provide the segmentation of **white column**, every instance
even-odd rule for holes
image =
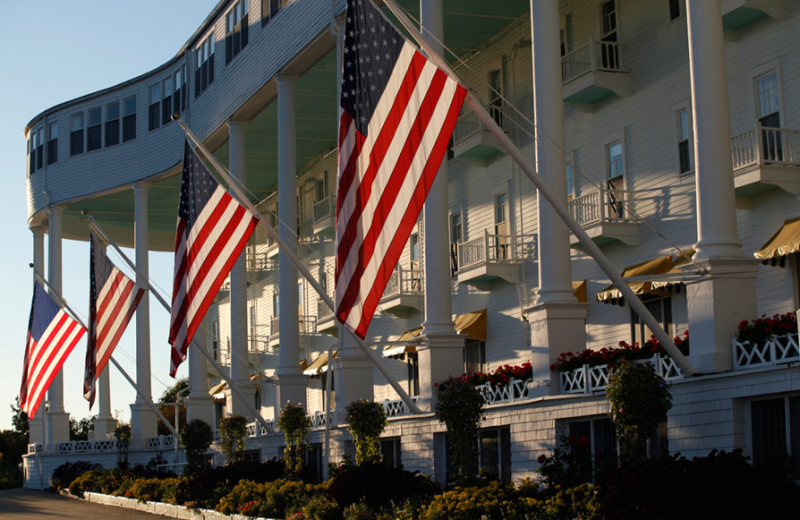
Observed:
[[[452,376],[463,374],[463,355],[464,339],[455,332],[452,316],[450,260],[449,251],[449,211],[447,163],[444,159],[430,190],[424,206],[424,226],[423,241],[425,290],[424,294],[425,320],[421,339],[424,345],[419,349],[420,375],[420,398],[432,406],[436,396],[434,384]],[[422,34],[441,55],[443,48],[439,41],[444,41],[442,0],[420,0]]]
[[[246,252],[243,251],[232,268],[230,276],[231,287],[230,296],[231,342],[230,376],[237,384],[252,405],[254,399],[255,390],[249,379],[247,332],[247,291],[246,268]],[[228,121],[229,133],[229,166],[231,173],[242,185],[246,185],[246,156],[245,151],[246,123],[242,121]],[[244,415],[250,420],[254,420],[245,403],[228,388],[226,394],[228,409],[232,414]]]
[[[44,276],[44,231],[40,228],[31,228],[33,239],[33,263],[35,271]],[[45,407],[43,403],[34,419],[29,418],[29,444],[45,444],[44,431],[44,425]]]
[[[535,305],[528,312],[531,328],[532,360],[535,378],[541,381],[551,378],[549,367],[561,352],[583,350],[586,344],[585,335],[586,306],[577,303],[571,283],[571,266],[568,228],[543,196],[537,193],[539,286]],[[564,112],[561,74],[558,0],[531,0],[532,58],[537,170],[558,197],[559,204],[566,206],[567,197],[564,140]],[[558,384],[550,384],[549,394],[558,393]]]
[[[48,415],[49,423],[47,429],[49,439],[50,449],[54,450],[57,443],[69,441],[69,414],[65,412],[63,400],[63,368],[55,376],[48,391],[48,397],[50,404],[50,411]],[[64,208],[60,206],[48,206],[49,222],[49,243],[48,282],[55,292],[62,293],[62,229]]]
[[[106,439],[108,435],[114,432],[116,422],[111,413],[110,382],[110,367],[111,363],[108,363],[98,377],[97,387],[98,391],[98,413],[94,423],[93,434],[95,439],[101,440]]]
[[[139,182],[134,187],[134,219],[135,261],[137,269],[141,275],[137,274],[137,282],[144,287],[149,277],[149,243],[148,184]],[[150,321],[149,294],[141,299],[136,311],[136,383],[140,390],[146,397],[151,398]],[[148,438],[157,434],[156,417],[147,405],[145,399],[137,392],[135,402],[131,406],[132,447],[144,447]]]
[[[691,360],[700,372],[731,370],[732,365],[731,340],[741,320],[756,318],[755,283],[757,264],[754,260],[744,258],[737,232],[734,183],[732,170],[730,120],[725,63],[725,47],[720,3],[702,0],[687,0],[687,18],[696,168],[697,216],[697,242],[695,259],[708,268],[708,275],[695,283],[687,284],[689,327],[692,337]]]
[[[186,400],[187,414],[187,420],[199,419],[204,421],[214,428],[214,408],[213,397],[209,395],[208,378],[208,361],[196,348],[192,347],[189,350],[189,380],[190,390]],[[207,316],[197,330],[192,343],[205,346],[208,351],[212,352],[208,333],[210,329],[209,320]]]
[[[351,402],[361,399],[373,400],[374,396],[373,389],[373,370],[374,366],[352,336],[341,324],[337,324],[338,334],[343,340],[337,358],[329,362],[335,375],[328,377],[333,377],[334,402],[329,407],[334,410],[332,424],[338,424],[344,423],[345,407]],[[337,101],[340,97],[342,66],[342,48],[345,26],[343,19],[338,19],[337,27]],[[323,387],[323,392],[327,390]]]
[[[298,278],[297,269],[282,250],[279,254],[279,363],[276,373],[278,383],[276,391],[277,409],[281,409],[289,401],[306,405],[306,382],[299,365],[299,347]],[[297,196],[295,122],[295,91],[297,76],[277,76],[278,90],[278,184],[279,234],[293,252],[297,252],[296,224],[297,220]]]

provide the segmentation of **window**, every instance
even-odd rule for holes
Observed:
[[[150,86],[149,97],[149,130],[151,131],[160,127],[161,119],[160,109],[161,95],[161,83]]]
[[[575,173],[573,165],[571,161],[566,163],[566,177],[567,195],[567,199],[570,200],[574,198],[576,192]]]
[[[70,115],[70,155],[73,156],[84,153],[84,116],[83,112]]]
[[[99,149],[102,147],[102,107],[97,107],[88,110],[87,141],[87,151],[91,151]]]
[[[243,456],[243,460],[247,462],[260,463],[261,461],[261,449],[252,449],[244,451]]]
[[[107,147],[119,144],[120,134],[120,106],[118,101],[110,104],[106,105],[105,130],[105,146]]]
[[[281,6],[281,0],[262,0],[261,5],[261,17],[262,27],[278,14]]]
[[[185,111],[186,107],[187,96],[186,69],[183,65],[175,74],[175,89],[173,93],[173,100],[172,104],[173,112],[179,114]]]
[[[784,134],[775,130],[781,128],[780,97],[778,76],[775,71],[760,77],[756,81],[758,104],[757,102],[758,122],[761,127],[761,135],[764,160],[780,162],[784,160]]]
[[[683,174],[692,171],[693,167],[692,162],[691,151],[690,132],[691,122],[688,110],[684,108],[677,111],[678,139],[678,147],[679,169],[680,173]]]
[[[47,165],[57,162],[58,158],[58,122],[53,122],[48,124],[47,158]]]
[[[137,100],[136,96],[132,96],[123,100],[123,112],[122,141],[125,142],[136,138],[136,122]]]
[[[418,270],[420,267],[420,251],[419,236],[417,233],[413,233],[409,238],[410,265],[412,270]]]
[[[661,325],[669,336],[673,336],[672,302],[670,297],[654,297],[643,296],[642,300],[648,310]],[[652,334],[651,330],[641,319],[635,311],[631,308],[631,342],[637,342],[642,345],[649,340]]]
[[[383,458],[383,463],[388,468],[400,468],[402,464],[401,447],[401,440],[398,436],[393,438],[385,438],[380,440],[380,447]]]
[[[601,418],[573,421],[568,424],[568,436],[575,441],[570,443],[569,449],[571,453],[585,453],[588,460],[593,460],[598,469],[605,465],[615,466],[617,456],[617,446],[614,426],[609,418]],[[586,464],[583,477],[587,482],[592,480],[592,464]]]
[[[248,42],[248,13],[249,11],[248,0],[241,0],[233,5],[233,7],[226,16],[226,65],[242,51]]]
[[[559,37],[560,41],[560,54],[563,58],[570,50],[569,39],[569,31],[568,27],[571,20],[571,15],[568,14],[560,17]]]
[[[303,310],[304,304],[304,297],[303,284],[302,282],[298,282],[297,288],[298,292],[298,304],[299,314],[302,315],[304,314]]]
[[[490,70],[488,77],[489,88],[489,110],[490,114],[497,124],[502,128],[504,128],[503,121],[503,92],[502,69]]]
[[[494,231],[496,236],[494,239],[493,248],[494,260],[501,260],[509,258],[511,243],[511,232],[509,220],[508,205],[508,196],[505,192],[495,196],[494,207],[494,216],[495,222]]]
[[[458,246],[463,240],[462,212],[458,211],[450,214],[450,246],[451,268],[451,276],[455,276],[458,270]]]
[[[258,343],[258,334],[257,325],[256,306],[252,304],[249,308],[249,320],[251,351],[257,351]]]
[[[272,302],[273,310],[273,317],[278,317],[279,315],[279,293],[276,285],[274,289]]]
[[[42,168],[44,165],[44,141],[45,131],[44,127],[42,127],[32,131],[29,140],[29,173],[32,173],[37,170]]]
[[[35,132],[31,132],[27,142],[27,147],[29,163],[29,174],[32,174],[35,170]]]
[[[607,203],[610,217],[615,218],[622,218],[625,214],[625,210],[623,202],[624,196],[619,196],[616,190],[625,190],[625,170],[624,147],[621,139],[606,145],[606,167],[607,179],[606,183],[608,191]]]
[[[330,375],[331,395],[331,410],[335,409],[335,405],[336,401],[335,396],[335,384],[336,372],[332,370],[330,371],[327,370],[320,375],[322,399],[322,409],[325,410],[327,409],[327,392],[328,378]]]
[[[407,377],[408,385],[407,392],[412,396],[418,396],[420,392],[419,360],[417,352],[411,352],[406,354],[407,366]]]
[[[215,360],[219,361],[220,338],[220,334],[219,321],[216,320],[212,322],[212,339],[211,337],[212,345],[212,350],[213,356]]]
[[[472,339],[465,339],[464,356],[464,373],[477,372],[486,372],[486,359],[485,342]]]
[[[477,441],[477,448],[474,452],[470,465],[470,473],[474,475],[480,475],[499,480],[504,483],[511,483],[511,455],[510,428],[506,427],[481,429]],[[455,477],[455,469],[453,465],[449,436],[445,438],[446,452],[447,481],[451,482]]]
[[[800,478],[800,425],[800,396],[794,395],[768,399],[752,401],[750,406],[751,422],[751,436],[753,465],[765,464],[785,467],[787,455],[791,461],[791,472],[793,480]]]
[[[255,410],[260,412],[260,411],[262,404],[261,392],[260,388],[257,388],[254,395],[254,406]]]
[[[668,0],[668,4],[669,20],[672,21],[677,19],[681,17],[682,5],[682,0]]]
[[[210,34],[204,41],[199,44],[196,50],[197,66],[195,73],[195,96],[196,98],[212,84],[214,80],[214,58],[215,44],[214,35]]]
[[[605,1],[601,5],[601,26],[602,30],[601,43],[601,64],[603,69],[615,70],[620,68],[618,49],[616,43],[618,40],[618,24],[616,4],[616,0]]]
[[[320,443],[308,444],[305,451],[305,466],[303,472],[303,476],[306,481],[310,481],[314,483],[321,483],[323,475],[322,452],[322,444]],[[284,448],[281,448],[280,453],[283,453]]]
[[[172,107],[172,95],[175,89],[175,76],[171,76],[162,81],[162,95],[163,95],[161,103],[162,125],[166,125],[171,121],[171,117],[173,112]]]

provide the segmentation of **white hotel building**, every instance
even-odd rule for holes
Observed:
[[[660,434],[660,445],[690,457],[740,447],[759,463],[770,449],[784,449],[793,455],[795,476],[800,476],[800,355],[796,334],[756,349],[734,343],[739,321],[796,310],[800,305],[800,225],[786,221],[800,216],[800,0],[421,0],[399,1],[464,61],[448,60],[619,271],[650,261],[625,275],[671,336],[691,330],[690,362],[700,375],[683,376],[669,359],[654,360],[670,382],[674,405]],[[325,427],[325,383],[332,376],[331,462],[352,449],[343,419],[344,405],[360,397],[383,402],[390,416],[384,447],[391,462],[446,478],[445,430],[430,412],[435,382],[463,372],[533,362],[533,377],[501,391],[487,387],[488,404],[480,442],[480,467],[509,480],[535,476],[538,455],[552,449],[563,432],[591,436],[594,450],[613,450],[602,368],[562,374],[548,368],[562,352],[615,346],[650,336],[626,301],[608,290],[609,278],[538,195],[532,183],[465,105],[454,133],[452,147],[369,330],[367,341],[424,412],[414,415],[355,343],[340,339],[331,313],[260,227],[214,303],[198,336],[269,422],[277,417],[280,402],[303,402],[313,420],[312,444],[321,445]],[[28,123],[28,219],[34,238],[34,262],[42,269],[47,234],[50,284],[61,287],[61,240],[88,240],[88,227],[80,212],[86,208],[120,245],[135,247],[137,267],[147,273],[147,252],[173,250],[184,131],[169,117],[175,112],[248,189],[252,199],[332,294],[336,160],[338,36],[345,12],[342,0],[222,0],[173,59],[154,70],[113,87],[46,109]],[[101,399],[95,440],[70,444],[61,378],[50,388],[48,426],[32,420],[31,455],[26,457],[27,485],[37,487],[63,461],[89,459],[110,467],[117,461],[113,441],[106,440],[111,418],[108,398]],[[214,424],[221,414],[240,413],[256,420],[202,356],[189,354],[188,415]],[[161,452],[170,461],[173,438],[156,436],[156,419],[142,401],[131,404],[133,433],[132,462],[146,462]],[[148,302],[144,298],[135,320],[138,385],[149,395],[151,355],[167,355],[158,339],[151,353]],[[262,460],[280,455],[284,436],[252,423],[248,452]],[[781,245],[764,264],[753,257],[779,229]],[[676,267],[677,252],[694,249],[694,264]],[[319,465],[318,449],[309,462]]]

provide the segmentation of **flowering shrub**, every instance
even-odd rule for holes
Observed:
[[[184,426],[181,432],[181,444],[185,451],[187,463],[184,469],[184,474],[189,475],[195,475],[201,473],[206,467],[205,454],[213,440],[213,433],[210,426],[205,422],[199,419],[193,419]]]
[[[124,494],[125,497],[137,499],[140,502],[161,502],[175,504],[175,492],[178,484],[183,478],[169,478],[165,479],[159,478],[141,478],[131,482],[130,486]]]
[[[382,458],[380,447],[380,436],[388,423],[384,409],[380,404],[363,399],[348,404],[346,408],[346,419],[350,432],[353,437],[356,451],[356,464],[360,465],[366,462],[380,462]]]
[[[460,480],[467,476],[471,457],[476,448],[476,440],[485,402],[483,395],[471,381],[469,377],[454,377],[450,376],[446,381],[436,384],[438,399],[434,410],[438,420],[446,425],[452,450],[456,472],[456,478]]]
[[[247,418],[241,415],[231,415],[233,416],[220,418],[219,423],[221,442],[221,447],[226,456],[227,463],[232,464],[241,460],[244,452],[245,445],[245,441],[247,434]]]
[[[666,384],[649,364],[633,363],[624,361],[610,374],[607,390],[607,396],[611,406],[611,418],[616,427],[620,445],[620,454],[625,459],[645,459],[647,439],[656,431],[659,423],[666,421],[668,412],[672,406],[672,399]]]
[[[776,314],[769,319],[765,315],[751,322],[744,320],[739,324],[737,338],[738,343],[750,342],[752,344],[763,344],[774,335],[785,335],[791,333],[798,333],[797,320],[795,312],[790,312],[785,314]]]
[[[642,347],[637,343],[630,344],[620,340],[618,348],[587,349],[577,354],[570,352],[561,353],[555,364],[550,365],[551,371],[569,372],[584,365],[595,366],[608,365],[610,369],[624,360],[639,360],[652,358],[655,354],[666,355],[666,351],[655,336],[651,334],[651,338]],[[689,355],[689,331],[685,330],[683,335],[676,336],[673,341],[680,351],[685,355]]]
[[[300,476],[303,469],[305,450],[312,424],[304,409],[300,404],[294,405],[288,401],[286,405],[282,410],[278,422],[280,428],[284,433],[286,444],[284,451],[284,458],[286,466],[287,474],[291,475]]]
[[[473,385],[480,385],[490,383],[494,386],[502,388],[508,385],[511,379],[524,380],[532,378],[532,366],[530,362],[526,362],[521,365],[514,366],[506,365],[500,366],[492,372],[474,372],[464,373],[461,378]]]

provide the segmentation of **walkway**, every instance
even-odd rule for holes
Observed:
[[[0,519],[5,520],[57,519],[78,520],[85,520],[91,518],[101,518],[105,520],[153,520],[170,518],[164,516],[110,506],[105,506],[65,497],[52,493],[21,488],[0,491]]]

